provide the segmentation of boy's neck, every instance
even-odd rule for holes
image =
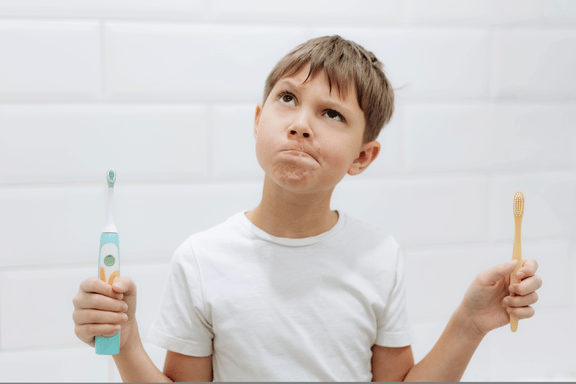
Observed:
[[[255,225],[269,234],[277,237],[292,238],[305,238],[320,235],[335,226],[338,220],[338,213],[330,210],[330,201],[332,190],[309,195],[295,194],[284,189],[266,176],[264,184],[262,200],[258,207],[246,213],[246,217]]]

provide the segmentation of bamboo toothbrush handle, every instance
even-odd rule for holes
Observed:
[[[513,251],[513,260],[518,260],[518,265],[511,275],[510,282],[512,284],[516,284],[520,282],[517,278],[516,275],[522,264],[521,239],[521,232],[522,216],[515,216],[515,233]],[[510,317],[510,323],[512,332],[516,332],[518,325],[518,320],[519,320],[516,316],[511,314]]]

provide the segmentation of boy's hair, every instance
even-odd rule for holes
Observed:
[[[363,136],[363,144],[375,140],[384,126],[390,121],[394,110],[394,92],[382,69],[383,65],[373,54],[354,42],[346,40],[336,35],[312,39],[300,45],[283,57],[276,65],[267,78],[264,93],[264,103],[275,85],[281,78],[291,76],[299,71],[303,67],[310,62],[310,71],[305,81],[313,77],[323,68],[326,72],[331,92],[333,81],[338,89],[340,96],[347,94],[349,85],[355,86],[358,100],[358,104],[364,113],[366,124]]]

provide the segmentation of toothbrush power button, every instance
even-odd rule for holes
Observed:
[[[107,255],[104,259],[104,263],[108,266],[110,266],[114,265],[115,261],[115,260],[114,256],[111,255]]]

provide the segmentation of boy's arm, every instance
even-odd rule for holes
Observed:
[[[541,287],[542,279],[535,275],[538,268],[537,262],[532,259],[522,260],[522,267],[516,272],[518,279],[522,283],[510,285],[510,275],[515,269],[518,263],[514,261],[496,266],[479,274],[468,289],[462,302],[450,319],[447,326],[439,340],[425,358],[409,370],[404,381],[459,381],[479,344],[487,333],[510,322],[510,312],[520,319],[529,318],[534,315],[534,309],[530,305],[537,302],[538,297],[535,291]],[[515,296],[509,296],[511,288]]]
[[[411,346],[399,347],[386,347],[377,345],[373,345],[372,350],[372,357],[371,361],[372,367],[372,382],[402,382],[411,368],[414,366],[414,361]]]
[[[384,347],[376,345],[373,346],[372,364],[373,382],[427,381],[432,382],[442,381],[446,382],[459,381],[463,374],[474,352],[484,336],[469,326],[458,309],[453,315],[439,340],[429,354],[415,366],[411,346],[396,348]]]
[[[453,314],[440,338],[431,351],[417,364],[413,366],[405,377],[404,381],[438,381],[449,382],[460,381],[470,360],[484,336],[484,335],[473,327],[461,313],[461,309],[459,307]]]
[[[148,355],[145,350],[138,333],[137,337],[133,337],[134,342],[121,348],[119,354],[113,356],[116,365],[124,382],[174,382],[157,368]],[[137,330],[137,326],[134,328]]]
[[[209,382],[213,380],[212,365],[212,356],[200,357],[184,355],[170,351],[167,351],[166,359],[164,369],[165,374],[158,369],[147,354],[142,343],[136,326],[136,334],[132,339],[137,341],[120,349],[119,355],[113,355],[114,360],[121,375],[123,382]]]

